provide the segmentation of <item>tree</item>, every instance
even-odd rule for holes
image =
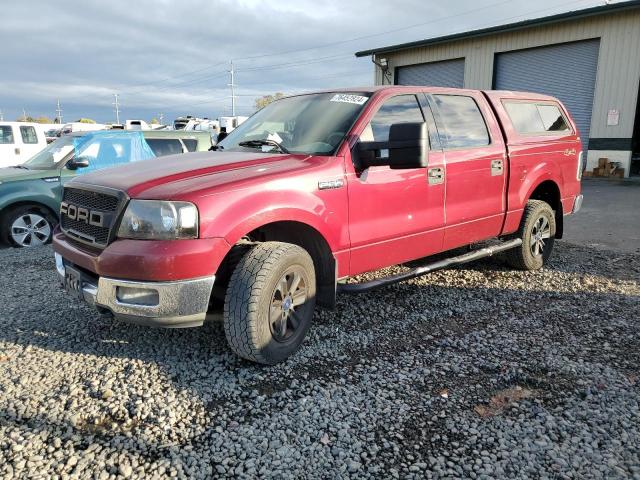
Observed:
[[[41,123],[45,124],[46,123],[52,123],[50,119],[48,117],[44,116],[40,116],[36,118],[29,115],[25,116],[26,115],[22,115],[16,119],[19,122]]]
[[[76,122],[83,123],[94,124],[96,123],[93,119],[85,118],[81,118]]]
[[[284,93],[278,92],[273,95],[266,95],[256,99],[255,102],[255,110],[259,110],[263,108],[273,102],[284,97]]]
[[[159,124],[159,123],[158,119],[154,117],[150,120],[150,124]]]

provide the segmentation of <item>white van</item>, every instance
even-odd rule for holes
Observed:
[[[0,122],[0,168],[3,168],[21,164],[42,150],[47,144],[44,130],[41,125],[36,123],[16,122]]]

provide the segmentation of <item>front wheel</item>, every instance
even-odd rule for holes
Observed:
[[[45,244],[51,241],[54,224],[50,216],[44,213],[35,207],[27,206],[21,206],[13,209],[7,212],[4,216],[1,227],[3,240],[9,244],[20,248],[40,246]]]
[[[537,200],[529,200],[526,205],[520,227],[516,235],[523,240],[522,245],[507,252],[506,256],[509,264],[513,267],[522,270],[537,270],[543,267],[548,260],[553,249],[556,230],[555,214],[550,205],[543,201]]]
[[[298,350],[311,324],[315,305],[316,287],[315,273],[312,259],[306,251],[297,245],[278,242],[265,242],[257,245],[247,252],[238,263],[230,278],[225,297],[224,316],[224,327],[227,340],[232,350],[241,357],[256,362],[266,364],[276,364],[286,359]]]

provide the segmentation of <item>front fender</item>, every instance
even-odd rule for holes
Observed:
[[[283,221],[300,222],[314,228],[324,237],[333,252],[349,248],[347,212],[347,187],[325,190],[319,190],[311,188],[284,188],[283,184],[276,188],[270,188],[267,184],[255,188],[224,192],[201,199],[198,206],[200,211],[201,237],[205,238],[224,237],[231,246],[244,236],[257,228],[271,223]]]
[[[55,182],[47,182],[42,179],[27,180],[10,182],[0,185],[0,210],[4,210],[12,205],[20,203],[31,203],[44,205],[57,215],[59,210],[60,204],[61,186],[59,181]]]

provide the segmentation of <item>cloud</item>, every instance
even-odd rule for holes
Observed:
[[[113,93],[119,93],[125,118],[149,118],[163,111],[167,119],[186,113],[213,117],[224,114],[229,105],[229,60],[235,59],[239,113],[250,114],[255,97],[277,91],[291,93],[313,89],[370,84],[373,78],[370,59],[356,59],[352,54],[357,50],[429,37],[499,23],[500,19],[546,8],[557,11],[563,7],[550,0],[541,0],[533,6],[526,0],[513,0],[508,7],[490,7],[499,0],[484,0],[487,9],[470,15],[464,12],[480,7],[474,0],[461,0],[447,4],[430,0],[399,0],[395,2],[304,0],[293,2],[270,0],[185,0],[180,2],[150,0],[95,2],[68,0],[62,2],[6,0],[2,6],[3,27],[0,31],[0,45],[4,45],[0,83],[0,108],[7,119],[17,118],[24,108],[32,115],[54,115],[56,100],[60,98],[67,121],[83,116],[102,121],[113,121]],[[573,8],[587,6],[596,2],[586,0]],[[400,27],[418,24],[424,25],[406,29]],[[388,35],[376,35],[390,30],[397,30]]]

